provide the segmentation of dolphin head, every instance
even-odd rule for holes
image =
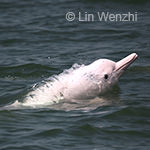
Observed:
[[[101,59],[94,62],[93,65],[95,64],[97,66],[96,69],[96,74],[99,79],[98,82],[99,87],[100,91],[99,92],[100,94],[105,92],[111,87],[116,84],[120,77],[127,68],[135,61],[138,56],[136,53],[133,53],[131,54],[117,62],[112,61],[107,59]]]
[[[123,73],[135,60],[138,56],[134,53],[130,55],[117,62],[112,61],[107,59],[100,59],[86,66],[82,66],[73,71],[73,73],[68,75],[66,80],[65,85],[68,88],[63,88],[65,89],[63,93],[65,99],[89,99],[94,98],[102,94],[102,95],[107,91],[114,85],[116,84],[120,77]]]

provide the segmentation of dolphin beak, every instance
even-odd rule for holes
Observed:
[[[116,67],[115,72],[118,72],[119,73],[119,77],[122,73],[123,72],[137,59],[138,55],[135,53],[133,53],[129,55],[116,63]]]

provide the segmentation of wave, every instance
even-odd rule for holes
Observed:
[[[58,69],[53,67],[51,67],[44,65],[39,64],[35,64],[31,63],[33,64],[27,64],[15,66],[9,66],[11,67],[4,66],[0,66],[0,78],[14,78],[12,79],[19,78],[27,78],[40,77],[44,74],[47,75],[45,74],[55,73],[57,70],[58,72]]]
[[[123,1],[119,0],[110,0],[112,1],[106,0],[84,0],[86,1],[93,2],[91,3],[98,2],[113,2],[120,3],[133,4],[144,4],[150,1],[146,0],[121,0]]]

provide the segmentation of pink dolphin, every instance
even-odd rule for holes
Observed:
[[[30,106],[35,107],[49,105],[56,103],[58,103],[62,100],[65,100],[70,102],[72,100],[88,100],[84,102],[97,98],[100,94],[102,94],[107,91],[115,84],[116,84],[120,77],[123,73],[136,59],[138,57],[136,53],[133,53],[128,56],[117,62],[112,61],[107,59],[100,59],[86,66],[84,65],[80,66],[76,68],[72,68],[60,74],[53,78],[52,77],[52,81],[49,81],[37,88],[33,89],[33,91],[29,92],[26,96],[23,102],[19,102],[16,100],[13,104],[9,106],[16,108],[22,106]]]
[[[98,95],[103,93],[109,89],[115,84],[116,84],[118,80],[124,71],[135,61],[138,56],[136,53],[133,53],[129,55],[121,60],[117,62],[112,61],[107,59],[100,59],[86,66],[80,67],[80,68],[73,71],[71,76],[69,76],[64,84],[63,89],[61,93],[65,99],[88,99],[97,97]]]

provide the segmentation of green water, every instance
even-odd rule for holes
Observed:
[[[98,0],[94,1],[88,0],[60,0],[56,1],[48,0],[43,1],[41,0],[22,1],[16,0],[2,0],[0,3],[0,109],[0,150],[53,150],[57,149],[72,150],[82,149],[91,150],[150,150],[150,98],[149,94],[150,84],[150,12],[150,1],[116,1],[114,0],[110,1]],[[116,61],[134,52],[138,53],[139,57],[135,62],[121,78],[116,88],[114,88],[111,95],[106,95],[106,100],[102,105],[98,105],[92,109],[88,109],[90,106],[82,105],[82,109],[78,106],[71,103],[66,106],[61,104],[56,106],[37,108],[32,107],[24,109],[15,108],[15,110],[3,109],[4,107],[13,103],[17,100],[22,101],[32,89],[33,85],[40,83],[53,75],[59,74],[66,69],[68,69],[74,64],[88,64],[100,58],[107,58]],[[97,22],[80,22],[77,17],[73,22],[68,22],[65,17],[66,13],[71,11],[76,14],[81,11],[95,14],[96,12],[109,11],[112,13],[117,13],[138,12],[138,22]]]

